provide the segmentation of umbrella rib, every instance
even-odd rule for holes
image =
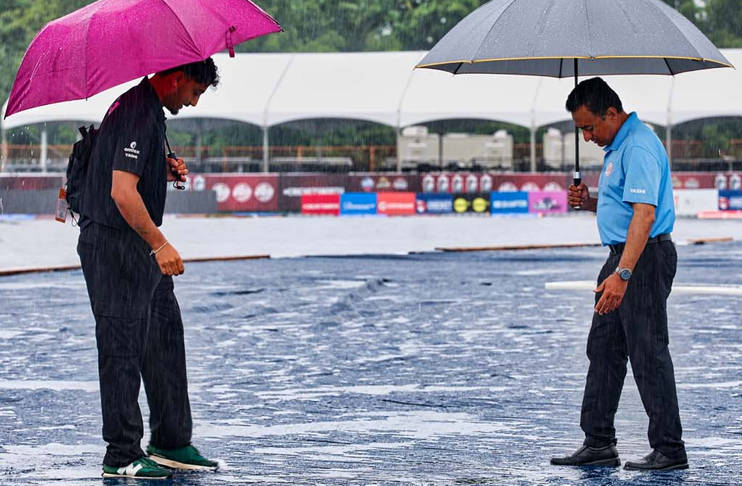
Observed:
[[[668,69],[668,72],[673,76],[675,75],[670,65],[669,64],[668,58],[663,58],[663,59]]]
[[[496,25],[498,20],[503,17],[504,14],[515,4],[517,0],[511,0],[507,7],[505,7],[496,20],[492,24],[492,25],[488,30],[487,35],[486,33],[481,39],[486,39],[494,29]],[[480,48],[482,44],[480,44],[475,52],[475,59]],[[468,62],[472,62],[475,60],[473,59]]]
[[[590,21],[588,13],[587,0],[583,0],[583,3],[585,12],[588,34],[588,53],[592,58],[592,39],[590,25]]]
[[[682,29],[678,26],[673,18],[669,15],[664,15],[671,23],[673,28],[681,34],[681,38],[683,38],[690,47],[694,50],[698,59],[705,61],[704,57],[700,55],[698,49],[688,37],[684,35]],[[663,13],[661,8],[656,4],[650,1],[651,2],[646,2],[653,8]],[[695,29],[695,25],[692,24],[692,22],[688,21],[692,25]],[[678,12],[670,7],[667,7],[676,12]]]
[[[198,53],[202,60],[204,59],[203,54],[197,47],[197,44],[190,31],[185,26],[182,21],[173,8],[169,5],[168,0],[160,0],[172,13],[182,27],[185,32]]]
[[[85,76],[85,91],[84,95],[86,100],[88,99],[89,88],[88,61],[89,53],[88,49],[91,26],[93,19],[98,10],[97,10],[90,15],[86,32],[85,37],[85,50],[84,54]],[[103,5],[107,3],[107,0],[103,0],[99,5]]]

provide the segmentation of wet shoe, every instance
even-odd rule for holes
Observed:
[[[653,450],[652,452],[640,460],[636,461],[627,461],[624,467],[627,470],[638,470],[655,471],[670,470],[685,469],[689,468],[686,456],[676,459],[669,458],[657,450]]]
[[[127,466],[121,467],[114,467],[103,464],[103,472],[102,476],[105,478],[120,478],[146,479],[150,480],[155,479],[167,479],[172,475],[169,470],[159,466],[159,465],[145,456],[136,460]]]
[[[595,448],[587,446],[583,446],[569,456],[561,457],[555,457],[551,459],[551,465],[572,466],[608,466],[615,467],[620,466],[620,459],[616,447],[611,445],[600,448]]]
[[[163,466],[176,469],[215,471],[218,467],[218,462],[207,459],[201,455],[197,449],[191,445],[175,449],[163,449],[150,445],[146,448],[150,459]]]

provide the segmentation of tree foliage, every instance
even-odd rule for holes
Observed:
[[[329,52],[411,50],[426,50],[431,48],[443,35],[468,14],[486,2],[482,0],[258,0],[261,6],[275,17],[284,28],[284,33],[263,38],[238,46],[238,50],[253,52]],[[2,0],[0,15],[0,96],[6,99],[25,50],[34,36],[48,21],[62,16],[92,2],[92,0]],[[663,0],[696,24],[719,47],[742,47],[742,0],[706,0],[703,6],[693,0]]]

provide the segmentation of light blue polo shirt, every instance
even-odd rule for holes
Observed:
[[[597,212],[597,223],[601,240],[604,245],[622,243],[626,241],[629,227],[633,214],[632,203],[646,203],[656,207],[655,221],[650,232],[650,237],[672,232],[675,220],[674,201],[669,163],[665,149],[653,131],[641,122],[635,113],[631,113],[619,130],[610,145],[604,148],[605,154],[603,169],[600,176]]]

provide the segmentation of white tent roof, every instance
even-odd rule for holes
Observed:
[[[406,86],[416,64],[424,56],[424,52],[385,52],[375,53],[297,54],[292,57],[291,65],[268,107],[268,125],[274,125],[290,121],[312,118],[347,118],[365,120],[397,127],[397,114]]]
[[[196,108],[184,109],[177,118],[206,118],[231,120],[263,126],[271,126],[291,121],[322,118],[345,118],[365,120],[398,127],[436,120],[470,118],[501,121],[533,128],[569,119],[564,107],[565,98],[573,86],[573,80],[501,75],[452,75],[438,71],[412,69],[426,52],[386,52],[382,53],[238,54],[234,60],[223,54],[214,56],[223,80],[215,92],[207,91]],[[695,119],[722,116],[742,116],[742,97],[739,92],[742,81],[742,71],[730,69],[714,69],[683,74],[675,78],[655,76],[613,76],[605,78],[622,98],[626,111],[637,111],[643,120],[659,125],[676,124]],[[41,107],[16,114],[2,121],[2,128],[7,129],[51,121],[99,121],[114,98],[137,82],[134,81],[99,94],[89,99]],[[735,65],[742,66],[742,49],[723,49],[723,54]]]

